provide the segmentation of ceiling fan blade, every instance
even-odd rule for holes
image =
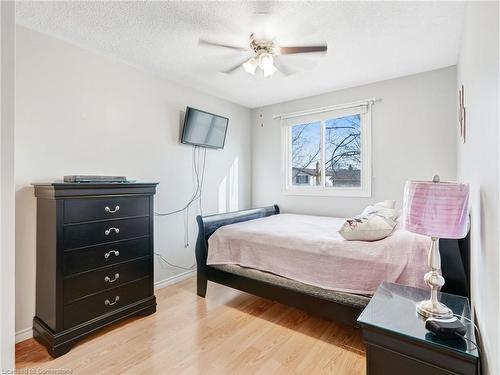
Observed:
[[[295,71],[291,69],[277,58],[274,60],[274,64],[277,69],[283,74],[286,76],[288,76],[295,73]]]
[[[207,40],[203,39],[199,39],[198,44],[199,45],[203,45],[219,47],[231,49],[236,50],[244,51],[248,51],[250,49],[247,47],[242,47],[224,44],[222,43],[214,42]]]
[[[230,74],[234,72],[239,68],[241,67],[241,64],[237,64],[239,65],[236,65],[232,67],[221,71],[221,72],[226,74]]]
[[[324,45],[320,46],[305,46],[283,47],[279,47],[279,51],[281,55],[288,54],[311,53],[316,52],[326,52],[327,50],[327,45]]]
[[[249,58],[247,57],[239,63],[227,69],[221,71],[222,73],[229,74],[233,73],[239,68],[246,62],[247,62]]]

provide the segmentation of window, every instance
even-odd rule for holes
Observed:
[[[297,175],[295,179],[296,185],[308,185],[309,183],[309,176],[307,175]]]
[[[371,156],[370,152],[371,134],[371,105],[367,104],[350,108],[335,110],[323,111],[319,113],[296,116],[284,120],[283,124],[284,144],[284,189],[286,194],[312,195],[371,196]]]

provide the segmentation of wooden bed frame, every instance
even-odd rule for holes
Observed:
[[[207,287],[207,282],[210,281],[224,285],[265,298],[279,302],[329,319],[356,326],[356,321],[363,308],[353,306],[317,297],[289,288],[227,272],[217,269],[206,264],[208,251],[208,238],[220,227],[226,225],[274,215],[280,213],[279,207],[276,205],[265,207],[207,216],[197,216],[199,231],[196,246],[197,276],[197,295],[205,298]],[[440,239],[440,249],[442,260],[442,272],[446,282],[443,288],[443,292],[469,297],[470,262],[469,253],[469,233],[466,238],[459,240]]]

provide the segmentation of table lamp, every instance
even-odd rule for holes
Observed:
[[[404,205],[404,228],[411,232],[432,237],[431,245],[428,256],[428,263],[430,271],[424,275],[424,280],[431,290],[431,298],[417,303],[417,312],[426,317],[448,318],[453,316],[453,312],[445,305],[438,301],[438,293],[445,281],[441,274],[441,261],[439,249],[439,238],[458,239],[466,237],[468,229],[468,207],[469,185],[449,182],[440,182],[439,176],[435,175],[432,181],[407,181],[405,188]]]

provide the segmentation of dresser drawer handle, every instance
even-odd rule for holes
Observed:
[[[110,251],[104,254],[105,259],[108,259],[110,257],[111,253],[115,253],[114,254],[116,257],[119,256],[119,251],[113,250]]]
[[[111,231],[114,231],[116,235],[117,234],[119,233],[119,228],[112,227],[108,229],[104,232],[106,236],[110,235]]]
[[[108,206],[107,206],[104,208],[106,212],[111,213],[115,213],[120,210],[120,206],[118,205],[116,205],[114,210],[113,210]]]
[[[105,276],[104,281],[110,283],[112,283],[116,281],[120,277],[119,273],[117,273],[114,275],[114,279],[110,279],[110,277],[109,276]]]
[[[106,306],[111,306],[117,303],[119,300],[120,299],[119,296],[115,296],[114,302],[110,302],[110,300],[108,299],[105,300],[104,303]]]

